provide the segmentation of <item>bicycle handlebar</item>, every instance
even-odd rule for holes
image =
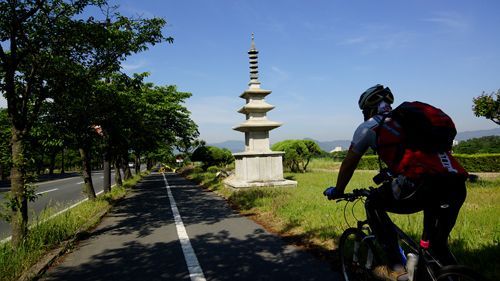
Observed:
[[[345,193],[339,196],[339,198],[335,201],[338,202],[343,201],[347,201],[351,202],[363,197],[367,197],[371,192],[374,188],[372,187],[367,188],[369,189],[363,188],[359,189],[355,189],[350,193]]]

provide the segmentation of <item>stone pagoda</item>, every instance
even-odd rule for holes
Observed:
[[[238,112],[246,115],[246,121],[232,129],[245,133],[245,151],[233,154],[235,158],[235,174],[226,179],[225,185],[235,188],[273,186],[296,186],[297,182],[283,179],[283,169],[282,160],[284,152],[270,151],[269,132],[271,130],[280,127],[282,123],[271,121],[267,119],[266,113],[275,107],[269,104],[265,101],[265,97],[271,93],[271,90],[260,89],[260,83],[258,79],[258,52],[255,46],[253,33],[252,36],[251,47],[248,51],[250,63],[250,77],[249,88],[240,95],[241,98],[245,99],[246,103]]]

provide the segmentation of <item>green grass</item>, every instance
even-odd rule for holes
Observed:
[[[340,235],[349,225],[354,226],[356,216],[361,219],[365,218],[364,206],[360,203],[356,205],[352,214],[348,213],[346,223],[343,210],[345,204],[337,204],[324,198],[322,192],[326,187],[335,185],[337,172],[328,172],[323,169],[335,169],[335,165],[322,160],[312,163],[314,172],[295,174],[288,173],[284,175],[298,181],[298,186],[294,188],[261,188],[230,192],[226,190],[222,193],[229,202],[238,207],[243,213],[254,214],[254,218],[262,222],[274,231],[288,236],[297,237],[306,242],[325,249],[335,249],[337,241]],[[492,280],[500,280],[499,244],[500,236],[500,178],[487,180],[482,180],[476,183],[468,183],[468,194],[450,238],[450,243],[452,250],[460,262],[470,266],[483,273]],[[420,237],[422,226],[422,213],[410,215],[391,215],[395,223],[414,238]],[[347,189],[366,187],[373,185],[372,181],[375,171],[356,171]],[[202,173],[192,177],[196,180],[202,179],[205,185],[218,192],[224,190],[220,182],[208,173]]]
[[[136,184],[143,177],[139,175],[123,183],[123,187],[113,187],[111,192],[107,194],[103,194],[93,201],[86,201],[71,209],[61,214],[54,216],[59,208],[54,207],[44,210],[30,225],[30,229],[27,238],[19,248],[13,249],[10,243],[6,243],[0,244],[0,280],[17,280],[22,274],[46,255],[52,250],[58,247],[63,242],[82,234],[91,229],[99,223],[102,215],[110,209],[113,204],[125,196],[127,192],[127,188]]]

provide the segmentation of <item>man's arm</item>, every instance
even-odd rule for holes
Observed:
[[[339,172],[337,180],[336,188],[340,194],[343,194],[345,189],[351,178],[360,161],[362,155],[354,151],[350,148],[347,153],[346,158],[342,162]]]

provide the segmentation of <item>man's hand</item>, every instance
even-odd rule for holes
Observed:
[[[326,189],[325,189],[323,193],[323,195],[327,196],[328,200],[333,200],[339,198],[342,194],[335,188],[337,187],[330,187]]]

